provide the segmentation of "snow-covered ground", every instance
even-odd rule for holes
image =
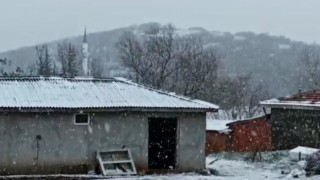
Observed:
[[[300,165],[304,163],[299,162],[299,163],[292,161],[290,158],[289,151],[283,152],[270,153],[262,154],[262,162],[251,162],[251,154],[229,153],[224,153],[213,155],[208,156],[206,160],[207,168],[216,170],[218,173],[218,175],[202,175],[195,173],[166,174],[164,175],[153,175],[121,177],[113,177],[112,179],[121,180],[119,179],[130,180],[136,179],[139,180],[147,180],[151,179],[160,180],[176,180],[180,179],[191,180],[251,180],[286,179],[297,179],[292,177],[289,173],[294,171],[300,173],[304,171],[298,170],[302,165]],[[99,175],[88,176],[86,175],[76,175],[72,178],[86,178],[91,177],[95,179],[99,178],[100,179],[103,177]],[[304,180],[319,180],[320,176],[306,177],[304,175],[300,175],[299,179]],[[7,179],[15,179],[13,177]],[[284,173],[280,173],[283,171]]]
[[[287,174],[291,171],[297,168],[297,163],[295,163],[290,160],[288,152],[283,153],[271,154],[264,155],[263,162],[256,162],[252,163],[249,159],[245,160],[248,154],[244,155],[235,154],[231,155],[232,156],[223,154],[208,156],[206,160],[207,168],[215,169],[220,175],[213,175],[209,176],[201,175],[194,173],[179,174],[163,175],[150,175],[138,177],[126,178],[122,177],[116,179],[141,179],[145,180],[149,179],[164,180],[175,180],[180,179],[193,180],[197,179],[206,180],[254,180],[277,179],[297,179]],[[299,177],[299,179],[308,180],[319,180],[320,176],[306,177],[304,175]],[[282,175],[281,171],[288,172],[283,174]],[[211,164],[209,163],[215,161]]]

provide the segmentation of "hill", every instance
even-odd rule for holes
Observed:
[[[268,34],[257,34],[250,32],[241,32],[233,34],[226,32],[211,31],[197,27],[186,29],[178,29],[177,32],[180,36],[196,36],[201,39],[205,47],[215,48],[223,57],[222,64],[225,72],[231,76],[247,73],[252,73],[255,80],[263,83],[275,97],[289,94],[298,91],[299,87],[297,85],[296,80],[299,76],[299,63],[300,51],[308,45],[302,42],[294,41],[282,36],[272,36]],[[141,33],[149,26],[153,23],[131,26],[108,31],[92,33],[88,34],[89,51],[91,57],[101,60],[105,76],[125,76],[126,72],[125,68],[121,66],[115,46],[121,35],[126,31],[132,31],[135,33]],[[0,58],[7,58],[11,60],[11,65],[8,69],[18,66],[22,68],[26,71],[36,63],[35,58],[35,45],[5,52],[0,53]],[[58,43],[65,41],[70,42],[81,47],[82,36],[76,36],[47,43],[51,53],[55,54]]]

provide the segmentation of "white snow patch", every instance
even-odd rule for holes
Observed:
[[[137,36],[142,36],[146,34],[142,31],[136,29],[132,31],[133,34]]]
[[[110,125],[107,123],[105,123],[105,129],[106,133],[109,133],[110,131]]]
[[[211,34],[215,36],[221,36],[219,37],[225,36],[226,33],[218,31],[211,31]]]
[[[251,180],[274,179],[278,179],[283,176],[279,172],[275,172],[265,167],[263,168],[259,167],[259,164],[245,162],[243,161],[228,160],[222,159],[215,162],[211,165],[206,166],[208,167],[217,170],[223,179],[230,180],[228,179]]]
[[[275,103],[279,103],[280,101],[278,99],[274,98],[271,99],[259,102],[261,103],[259,104],[264,104]]]
[[[192,101],[206,106],[211,107],[215,109],[219,109],[219,106],[208,102],[197,99],[193,99]]]
[[[176,34],[176,35],[180,36],[184,36],[192,34],[196,34],[202,32],[200,30],[192,29],[177,29]]]
[[[204,47],[205,48],[212,48],[216,47],[220,45],[219,43],[207,43],[209,44],[205,44]]]
[[[246,40],[246,37],[240,35],[235,35],[233,38],[235,39],[233,40],[240,41]]]
[[[299,153],[301,153],[301,159],[305,159],[312,154],[320,150],[318,149],[307,147],[299,146],[289,151],[290,157],[295,160],[298,160],[299,158]]]
[[[290,49],[291,47],[291,45],[285,44],[280,44],[278,45],[279,49],[283,50],[281,49]]]
[[[235,122],[231,120],[219,120],[207,119],[206,122],[207,123],[206,126],[206,130],[213,130],[223,132],[229,132],[230,130],[228,128],[227,124],[230,123]]]
[[[257,132],[253,130],[251,130],[251,135],[256,137],[257,136]]]
[[[89,124],[88,126],[88,130],[91,135],[93,132],[93,130],[91,126]]]

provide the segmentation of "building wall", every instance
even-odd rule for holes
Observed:
[[[244,152],[265,151],[272,150],[271,133],[271,125],[264,119],[266,118],[263,118],[259,120],[251,120],[246,122],[240,123],[236,123],[230,126],[232,130],[231,139],[232,143],[231,144],[231,150],[238,152]]]
[[[280,109],[272,108],[271,113],[272,135],[274,149],[277,150],[291,149],[300,146],[304,146],[316,148],[320,147],[320,113],[319,111],[311,110],[300,110]]]
[[[243,152],[266,151],[272,150],[271,124],[265,120],[265,116],[260,119],[254,120],[248,120],[240,122],[233,123],[229,125],[230,133],[226,134],[215,131],[207,131],[206,144],[206,154],[227,151]]]
[[[93,117],[90,125],[74,125],[73,121],[74,117],[74,113],[53,113],[49,114],[45,113],[13,113],[1,114],[0,119],[0,174],[33,174],[38,173],[42,174],[47,173],[84,173],[89,169],[93,169],[95,164],[95,152],[99,150],[118,149],[125,146],[131,150],[137,169],[140,170],[148,168],[148,117],[174,117],[178,118],[178,132],[177,169],[182,170],[205,168],[205,154],[204,150],[205,142],[205,113],[140,113],[136,112],[106,113],[93,113]],[[36,136],[41,135],[42,139],[39,144],[39,150],[38,167],[36,167],[37,161],[37,153]]]
[[[217,131],[207,131],[206,136],[206,154],[215,153],[221,152],[228,151],[227,147],[228,141],[229,143],[228,136],[229,138],[228,134],[224,133],[221,133]]]

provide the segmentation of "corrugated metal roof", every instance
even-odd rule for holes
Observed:
[[[216,105],[198,100],[194,100],[186,97],[163,91],[136,84],[122,78],[99,79],[89,78],[82,78],[34,77],[21,77],[19,78],[0,78],[0,107],[3,108],[118,108],[134,107],[157,108],[175,108],[198,109],[206,109],[210,111],[218,109]]]

